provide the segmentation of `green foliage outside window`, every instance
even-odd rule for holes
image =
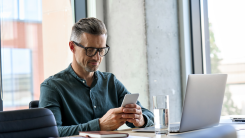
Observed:
[[[211,67],[211,72],[212,74],[217,73],[221,73],[221,72],[218,67],[219,67],[220,61],[222,61],[222,59],[217,55],[221,52],[215,42],[215,39],[214,34],[212,29],[212,25],[213,24],[209,23],[209,27],[210,43],[210,49]],[[242,112],[243,111],[236,106],[231,98],[232,97],[232,93],[230,91],[228,83],[226,86],[226,90],[225,92],[221,115],[240,115]]]

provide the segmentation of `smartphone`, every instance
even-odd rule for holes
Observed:
[[[136,103],[139,96],[139,93],[136,93],[132,94],[126,94],[124,97],[123,101],[121,105],[121,107],[123,107],[128,104],[135,104]]]

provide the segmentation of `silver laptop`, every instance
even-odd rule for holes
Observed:
[[[227,75],[228,74],[193,74],[188,76],[188,80],[187,84],[185,97],[184,104],[182,109],[182,113],[181,122],[178,124],[170,124],[170,132],[181,132],[188,131],[205,128],[214,126],[219,124],[224,94],[226,85]],[[142,128],[138,129],[134,129],[133,131],[146,132],[154,132],[154,126],[152,127]]]

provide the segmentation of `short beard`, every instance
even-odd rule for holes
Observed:
[[[82,67],[88,72],[93,72],[97,71],[98,67],[98,66],[91,68],[88,67],[88,66],[84,66],[86,67]]]
[[[88,72],[93,72],[97,71],[99,66],[96,66],[91,68],[85,65],[85,67],[83,64],[77,60],[76,60],[78,65],[79,65]]]

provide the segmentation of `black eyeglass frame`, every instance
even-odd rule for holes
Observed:
[[[99,52],[99,54],[102,58],[104,56],[109,52],[110,48],[106,43],[106,47],[102,48],[86,47],[85,47],[82,45],[74,41],[72,41],[74,44],[80,47],[85,49],[86,50],[86,54],[87,56],[92,57],[97,54],[98,50]],[[87,49],[90,48],[96,49],[96,50],[95,54],[91,56],[87,55]],[[105,55],[101,56],[100,51],[100,49],[108,49],[107,53]]]

